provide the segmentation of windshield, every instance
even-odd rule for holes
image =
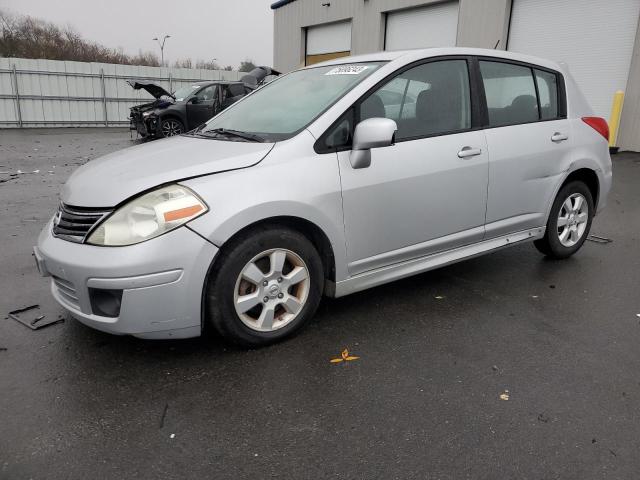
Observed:
[[[177,102],[178,101],[182,101],[184,100],[195,91],[201,87],[201,85],[195,84],[182,87],[176,90],[173,94]]]
[[[253,134],[265,141],[275,141],[287,139],[303,129],[347,92],[377,69],[382,62],[336,65],[299,70],[279,78],[257,90],[213,119],[202,129],[202,133],[223,129]]]

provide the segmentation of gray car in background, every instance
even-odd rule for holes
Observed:
[[[135,90],[144,90],[156,99],[154,101],[131,107],[129,120],[131,129],[144,138],[161,138],[182,134],[199,126],[260,86],[269,78],[279,75],[280,73],[268,67],[257,67],[250,72],[246,74],[238,81],[209,81],[193,82],[170,93],[158,84],[142,81],[126,81]]]
[[[606,121],[594,116],[567,69],[551,61],[494,50],[443,48],[374,54],[335,60],[289,73],[240,100],[193,132],[114,153],[80,167],[63,187],[59,209],[40,235],[35,255],[41,274],[51,277],[52,294],[78,320],[102,331],[148,338],[184,338],[198,335],[209,326],[229,340],[248,347],[269,344],[293,333],[312,317],[323,295],[338,297],[530,240],[545,256],[560,259],[573,255],[585,242],[594,215],[604,207],[612,178]]]

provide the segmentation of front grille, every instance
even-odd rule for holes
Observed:
[[[72,207],[61,203],[54,219],[53,230],[54,235],[62,239],[78,243],[82,243],[95,226],[106,216],[113,210],[102,208]]]
[[[55,276],[53,276],[52,279],[57,292],[60,296],[64,300],[68,303],[74,308],[79,309],[79,303],[76,289],[72,283],[68,281]]]

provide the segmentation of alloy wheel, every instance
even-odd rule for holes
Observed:
[[[561,244],[566,247],[573,247],[580,241],[585,232],[588,223],[589,213],[588,203],[585,197],[579,193],[574,193],[565,200],[560,209],[557,222],[557,233]]]
[[[162,132],[164,137],[168,137],[181,134],[182,132],[182,124],[175,120],[167,120],[162,123]]]
[[[245,325],[253,330],[264,332],[270,332],[282,328],[293,321],[301,312],[308,298],[310,287],[310,277],[308,267],[299,255],[287,249],[271,249],[258,254],[245,265],[237,279],[234,291],[234,304],[237,315]]]

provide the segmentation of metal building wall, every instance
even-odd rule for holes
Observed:
[[[73,126],[121,126],[128,123],[129,107],[154,99],[146,92],[133,90],[125,81],[132,79],[142,79],[158,83],[170,91],[191,83],[203,80],[238,80],[242,74],[234,71],[165,68],[77,62],[10,58],[0,58],[0,128],[14,127]]]
[[[627,89],[621,118],[617,144],[621,150],[640,151],[640,21],[639,21],[631,63],[630,72],[627,84]]]
[[[352,54],[356,55],[378,51],[384,49],[385,12],[439,3],[443,0],[341,0],[337,2],[330,2],[330,6],[322,6],[323,2],[315,0],[298,0],[275,10],[274,18],[274,67],[282,71],[290,71],[304,64],[305,41],[304,34],[306,27],[326,23],[344,20],[352,20]],[[506,43],[511,0],[460,0],[460,8],[457,38],[458,45],[491,48],[499,41],[498,48],[504,49]]]

